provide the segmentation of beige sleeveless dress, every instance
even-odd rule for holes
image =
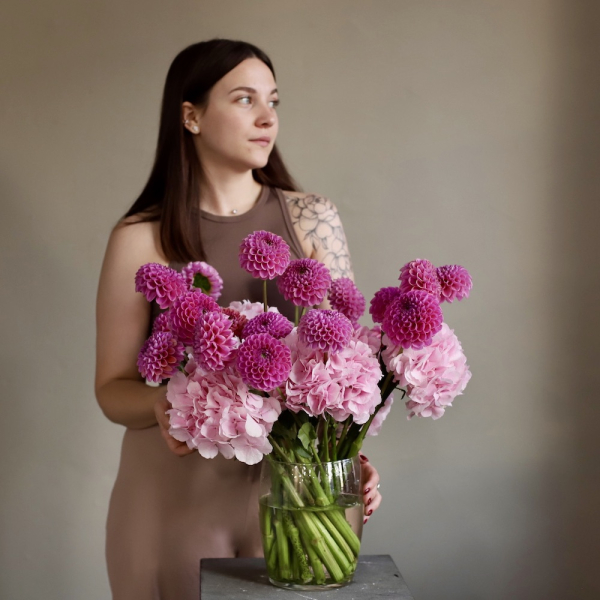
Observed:
[[[119,470],[111,497],[107,524],[106,553],[109,579],[114,600],[197,600],[199,596],[199,562],[204,557],[245,557],[262,556],[258,516],[258,479],[261,465],[249,466],[235,460],[227,460],[221,457],[208,460],[195,453],[182,458],[170,453],[157,426],[141,430],[126,429],[123,440]],[[237,216],[217,216],[201,211],[201,229],[207,262],[217,269],[225,283],[219,303],[224,306],[235,300],[262,301],[262,282],[253,278],[239,267],[238,247],[244,237],[255,230],[264,229],[280,235],[289,244],[293,258],[303,258],[303,251],[292,225],[282,190],[264,186],[258,201],[250,211]],[[268,282],[268,301],[293,320],[293,306],[281,297],[274,282]],[[153,307],[153,318],[160,312]]]

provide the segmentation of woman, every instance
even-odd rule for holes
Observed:
[[[253,230],[265,229],[281,235],[289,244],[294,258],[312,257],[328,265],[333,278],[352,275],[345,237],[335,206],[326,198],[298,192],[276,148],[278,95],[272,63],[262,51],[248,43],[217,39],[195,44],[182,51],[171,64],[164,90],[157,152],[149,181],[136,202],[111,232],[100,278],[97,307],[97,339],[96,398],[108,419],[126,427],[118,476],[112,493],[107,526],[107,565],[114,599],[141,600],[153,598],[185,600],[197,597],[199,562],[201,557],[261,556],[258,522],[257,480],[259,468],[219,457],[208,461],[169,436],[165,387],[147,387],[137,371],[136,358],[157,313],[134,288],[134,274],[143,263],[156,262],[179,268],[191,260],[204,260],[215,266],[225,281],[220,304],[242,299],[261,300],[261,285],[238,266],[237,253],[240,241]],[[380,504],[377,471],[363,458],[363,480],[366,519]],[[292,310],[273,285],[269,290],[269,301],[283,312]]]

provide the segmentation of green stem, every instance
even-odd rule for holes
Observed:
[[[273,521],[275,532],[275,543],[277,547],[277,552],[279,568],[279,574],[283,580],[288,580],[292,578],[290,561],[288,540],[284,532],[283,525],[279,517],[276,514]]]
[[[342,456],[341,451],[343,444],[344,440],[345,440],[349,425],[352,418],[350,415],[345,421],[344,424],[342,432],[337,444],[337,453],[341,456]]]
[[[315,524],[336,562],[339,567],[346,576],[352,573],[354,569],[351,563],[345,555],[318,516],[315,520]]]
[[[300,536],[307,553],[310,564],[312,568],[314,580],[315,584],[321,584],[325,583],[325,574],[323,564],[316,553],[315,546],[317,542],[316,538],[311,538],[305,529],[300,529]]]
[[[329,423],[326,416],[323,425],[323,448],[324,458],[325,462],[330,462],[329,451],[329,437],[328,435]]]
[[[348,560],[351,562],[355,561],[356,555],[341,533],[333,524],[326,512],[320,512],[316,514],[320,520],[333,538],[339,547],[344,553]]]
[[[336,439],[337,424],[335,420],[331,417],[330,421],[332,429],[331,434],[331,453],[332,461],[337,461],[337,447],[336,443],[337,437]]]
[[[283,514],[284,527],[293,549],[293,556],[295,560],[300,577],[305,582],[310,581],[312,577],[300,538],[299,531],[287,510]]]

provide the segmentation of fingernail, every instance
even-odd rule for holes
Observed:
[[[372,501],[372,498],[369,498],[367,502],[367,505],[370,505]]]
[[[359,454],[361,460],[367,461],[368,463],[368,458],[363,454]]]
[[[370,488],[366,488],[364,491],[364,493],[365,495],[370,492]]]
[[[365,517],[363,524],[366,524],[368,519],[366,518]]]
[[[367,514],[368,514],[369,517],[373,512],[373,511],[374,510],[370,509]]]

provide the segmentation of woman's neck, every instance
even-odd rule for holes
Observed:
[[[261,184],[255,181],[252,176],[252,171],[237,175],[231,174],[226,177],[213,177],[205,183],[201,184],[200,195],[200,209],[215,215],[226,216],[234,214],[241,214],[251,209],[259,198],[262,190]]]

